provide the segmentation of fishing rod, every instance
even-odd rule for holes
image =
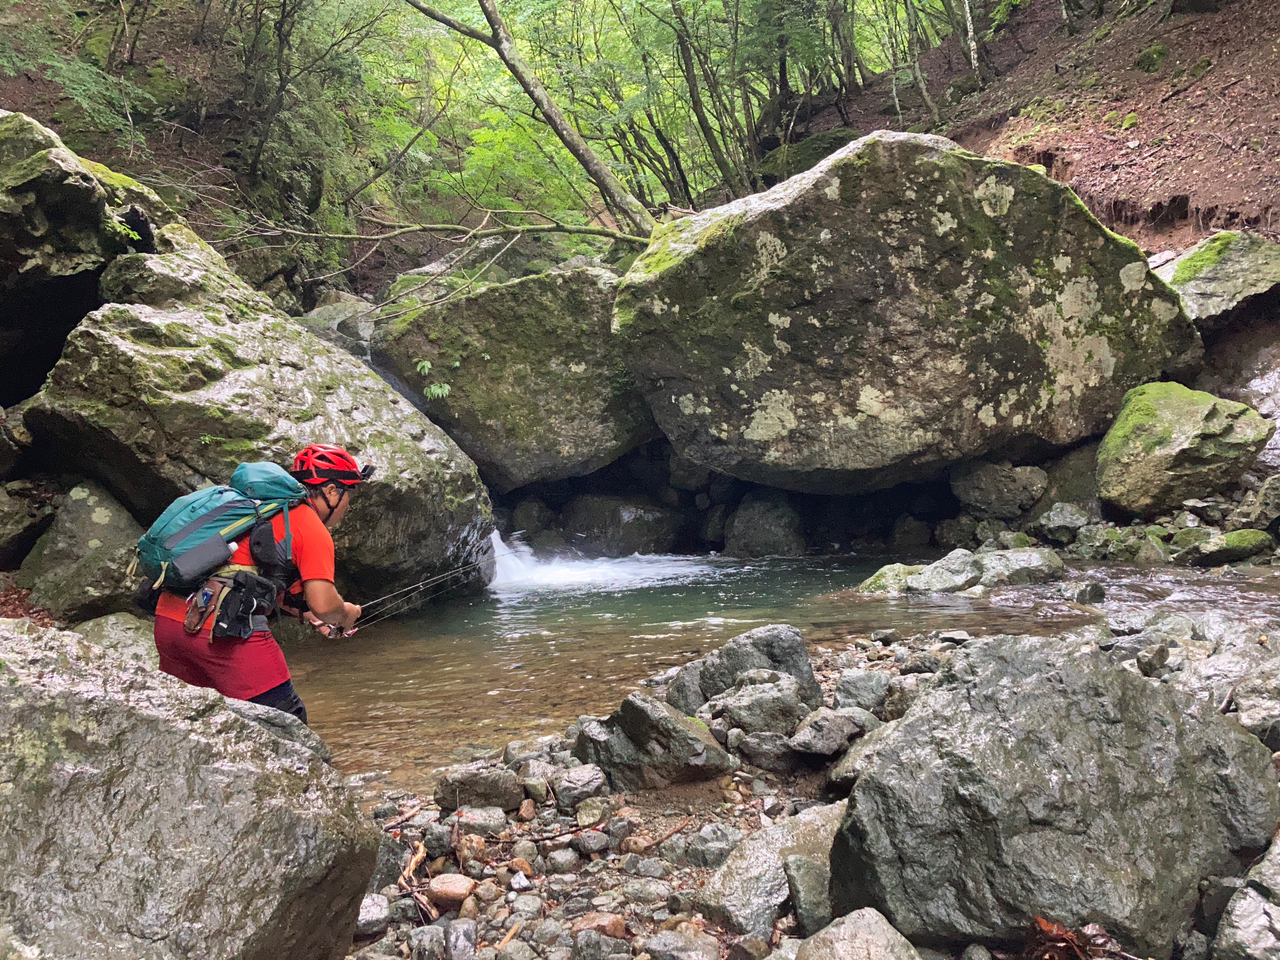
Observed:
[[[410,609],[446,592],[447,588],[421,595],[425,591],[432,587],[442,584],[471,570],[502,557],[518,555],[512,550],[507,550],[467,564],[445,573],[437,575],[370,601],[362,606],[362,617],[367,609],[391,600],[386,607],[378,611],[372,620],[359,624],[363,627],[368,627],[405,612]]]

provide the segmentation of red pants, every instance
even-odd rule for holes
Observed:
[[[229,697],[246,701],[290,680],[290,672],[280,647],[269,631],[256,632],[244,640],[210,640],[207,626],[197,635],[186,634],[182,623],[164,616],[156,616],[154,634],[162,671],[192,685],[212,688]]]

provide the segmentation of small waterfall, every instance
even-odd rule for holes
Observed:
[[[508,595],[527,591],[566,590],[597,588],[624,590],[717,575],[718,569],[704,558],[663,555],[635,555],[619,558],[597,558],[563,557],[537,559],[529,546],[519,541],[507,544],[495,530],[491,537],[495,560],[495,575],[489,586],[490,591]]]
[[[502,540],[496,529],[491,535],[490,540],[494,552],[495,562],[495,574],[490,586],[499,589],[513,582],[527,581],[531,578],[539,563],[533,556],[531,548],[522,542],[517,541],[509,545]]]

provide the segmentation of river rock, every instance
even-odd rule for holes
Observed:
[[[41,537],[23,563],[18,576],[18,584],[31,589],[31,604],[47,609],[60,620],[75,622],[134,609],[133,596],[136,578],[127,573],[138,540],[144,531],[122,506],[95,482],[84,482],[69,490],[52,525]]]
[[[793,854],[783,858],[784,871],[788,883],[789,895],[801,934],[810,937],[829,924],[832,919],[829,894],[830,874],[829,860],[824,858],[813,858]]]
[[[1269,533],[1261,530],[1245,529],[1210,537],[1194,544],[1177,554],[1178,563],[1205,567],[1237,562],[1265,553],[1269,553],[1275,548],[1275,541]]]
[[[864,709],[833,709],[821,707],[801,720],[788,742],[790,747],[798,752],[829,757],[843,752],[853,740],[864,733],[868,712]]]
[[[977,559],[982,570],[980,585],[988,588],[1011,584],[1036,584],[1052,582],[1064,579],[1067,567],[1057,553],[1049,549],[1027,547],[1018,549],[1000,550],[980,554]]]
[[[467,898],[471,896],[477,886],[477,882],[469,877],[459,874],[443,874],[430,879],[427,884],[426,895],[431,902],[446,911],[458,909]]]
[[[1026,167],[972,155],[942,137],[880,132],[859,139],[808,171],[764,192],[660,226],[619,287],[613,324],[626,345],[626,359],[660,426],[680,455],[724,473],[779,488],[824,494],[860,492],[933,477],[949,465],[1027,443],[1065,447],[1100,432],[1113,418],[1127,389],[1198,361],[1202,347],[1174,292],[1150,272],[1138,247],[1106,231],[1069,189]]]
[[[231,709],[232,703],[210,690],[193,687],[93,645],[74,633],[40,629],[25,621],[0,621],[0,781],[10,785],[0,796],[0,819],[10,827],[0,833],[0,899],[32,944],[49,957],[160,960],[193,956],[267,956],[290,960],[342,957],[347,952],[378,845],[377,832],[342,787],[341,778],[313,748],[321,742],[294,717],[253,704],[233,704],[275,714],[293,731],[288,739]]]
[[[813,808],[756,832],[743,841],[697,893],[694,906],[710,919],[737,933],[768,935],[790,890],[782,860],[789,856],[800,856],[824,861],[829,858],[832,840],[845,812],[845,801]]]
[[[1047,487],[1048,479],[1044,470],[1033,466],[1014,467],[1007,462],[997,463],[977,461],[951,468],[950,487],[956,498],[968,508],[969,513],[978,519],[987,518],[1014,519],[1036,502]]]
[[[153,669],[158,669],[159,657],[155,644],[153,623],[128,613],[115,613],[78,624],[73,629],[89,642],[123,658],[141,663]]]
[[[116,258],[102,277],[102,289],[115,302],[88,315],[67,338],[64,354],[24,418],[34,435],[72,455],[132,513],[146,521],[156,516],[176,497],[213,482],[225,482],[239,461],[267,459],[288,465],[297,449],[316,440],[337,443],[378,468],[376,476],[353,496],[349,518],[335,537],[342,575],[353,585],[375,595],[437,575],[452,574],[452,588],[479,587],[492,576],[491,513],[487,494],[474,468],[453,442],[355,358],[335,350],[295,325],[236,277],[220,256],[186,228],[172,224],[156,233],[156,255],[135,254]]]
[[[433,798],[443,811],[452,811],[462,807],[497,807],[505,811],[516,810],[524,798],[524,793],[516,773],[504,767],[482,762],[478,762],[444,769],[435,789]]]
[[[112,259],[129,251],[151,249],[153,230],[173,217],[156,195],[139,183],[71,153],[56,134],[22,114],[0,111],[0,293],[6,305],[0,320],[0,364],[5,370],[4,384],[0,384],[0,406],[9,406],[34,394],[59,355],[65,337],[86,313],[101,305],[97,277]]]
[[[897,595],[907,592],[907,582],[909,578],[923,571],[926,566],[896,563],[883,566],[874,574],[857,586],[856,592],[866,594],[882,594]]]
[[[562,812],[570,812],[586,799],[605,795],[609,793],[607,778],[600,768],[592,764],[586,763],[568,770],[558,771],[551,779],[557,805]]]
[[[795,955],[795,960],[856,960],[864,957],[879,960],[921,960],[921,956],[907,939],[900,934],[880,912],[870,908],[865,908],[850,913],[804,940]]]
[[[799,683],[794,677],[771,670],[752,670],[741,673],[737,684],[729,690],[712,698],[697,710],[697,718],[707,721],[721,718],[732,727],[736,727],[748,734],[769,732],[788,737],[810,712],[801,699]]]
[[[1093,521],[1090,515],[1082,508],[1074,504],[1057,502],[1034,522],[1032,529],[1049,541],[1062,545],[1071,543],[1079,530]]]
[[[561,530],[570,546],[584,555],[596,557],[619,557],[641,554],[670,553],[675,544],[685,520],[678,510],[661,506],[647,498],[588,494],[575,497],[566,507],[560,517]]]
[[[801,700],[813,710],[822,704],[823,699],[802,634],[794,626],[773,624],[754,629],[731,639],[718,650],[681,668],[668,687],[667,702],[688,714],[694,714],[702,704],[735,686],[740,674],[751,669],[775,670],[792,676],[799,682]]]
[[[572,753],[584,763],[594,763],[605,772],[614,788],[621,790],[660,788],[671,784],[711,779],[734,770],[738,762],[724,751],[701,722],[685,715],[669,705],[637,692],[628,696],[609,718],[603,721],[585,717]]]
[[[1280,658],[1273,657],[1257,666],[1236,683],[1232,691],[1232,699],[1238,712],[1236,716],[1242,726],[1257,737],[1273,752],[1280,751]]]
[[[1259,416],[1252,408],[1172,383],[1149,383],[1127,393],[1122,410],[1099,446],[1097,462],[1099,493],[1103,501],[1128,514],[1147,518],[1178,508],[1184,500],[1220,491],[1235,483],[1252,464],[1275,430],[1275,424]]]
[[[54,520],[55,510],[50,504],[19,495],[21,491],[15,490],[13,494],[6,488],[0,488],[0,568],[10,568],[19,564],[29,553],[31,549]],[[18,482],[11,486],[20,486]]]
[[[741,831],[729,825],[721,823],[710,823],[701,827],[696,835],[689,840],[685,855],[691,865],[697,867],[717,867],[725,860],[736,846],[742,841],[743,835]]]
[[[927,566],[918,573],[907,578],[907,591],[913,593],[958,592],[977,585],[982,579],[983,569],[979,559],[970,551],[963,549],[956,549],[940,560]]]
[[[890,684],[890,676],[887,672],[879,670],[865,670],[856,668],[842,671],[832,698],[837,709],[858,708],[875,714],[881,707]]]
[[[1186,313],[1202,330],[1220,327],[1224,316],[1250,299],[1271,292],[1280,286],[1280,245],[1260,235],[1221,231],[1198,243],[1184,254],[1157,268],[1154,272],[1171,285],[1181,298]]]
[[[726,521],[724,554],[737,557],[785,556],[790,557],[803,556],[807,549],[801,530],[801,518],[783,491],[772,491],[765,493],[748,493],[737,509]]]
[[[938,943],[1004,940],[1020,936],[1034,916],[1051,917],[1074,928],[1095,921],[1140,955],[1169,956],[1175,937],[1190,921],[1201,877],[1228,869],[1236,857],[1268,844],[1280,817],[1280,800],[1268,750],[1234,724],[1164,685],[1154,684],[1113,664],[1097,649],[1056,638],[1002,637],[966,644],[912,709],[868,756],[854,784],[847,813],[832,850],[832,898],[836,915],[872,905],[886,913],[904,935]]]
[[[610,333],[616,275],[588,265],[491,285],[437,305],[409,291],[423,283],[420,276],[399,277],[371,345],[375,366],[404,388],[478,465],[487,482],[502,494],[527,484],[582,476],[606,466],[657,432],[647,406],[624,368],[621,346]]]
[[[1024,529],[1031,529],[1034,523],[1056,503],[1067,503],[1081,508],[1094,523],[1101,518],[1101,505],[1097,494],[1096,471],[1096,452],[1099,441],[1093,440],[1041,465],[1047,475],[1047,486],[1039,501],[1028,510],[1021,520]]]
[[[686,933],[667,929],[644,940],[644,952],[648,954],[655,960],[720,960],[720,944],[715,938],[705,934]]]
[[[1280,960],[1280,844],[1272,844],[1263,860],[1248,872],[1244,885],[1232,896],[1220,921],[1213,945],[1213,960]]]

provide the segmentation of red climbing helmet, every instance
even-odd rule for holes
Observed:
[[[327,444],[309,444],[296,455],[291,475],[304,484],[319,485],[329,482],[335,482],[348,486],[353,486],[369,479],[375,470],[372,465],[359,466],[356,460],[343,447]]]

